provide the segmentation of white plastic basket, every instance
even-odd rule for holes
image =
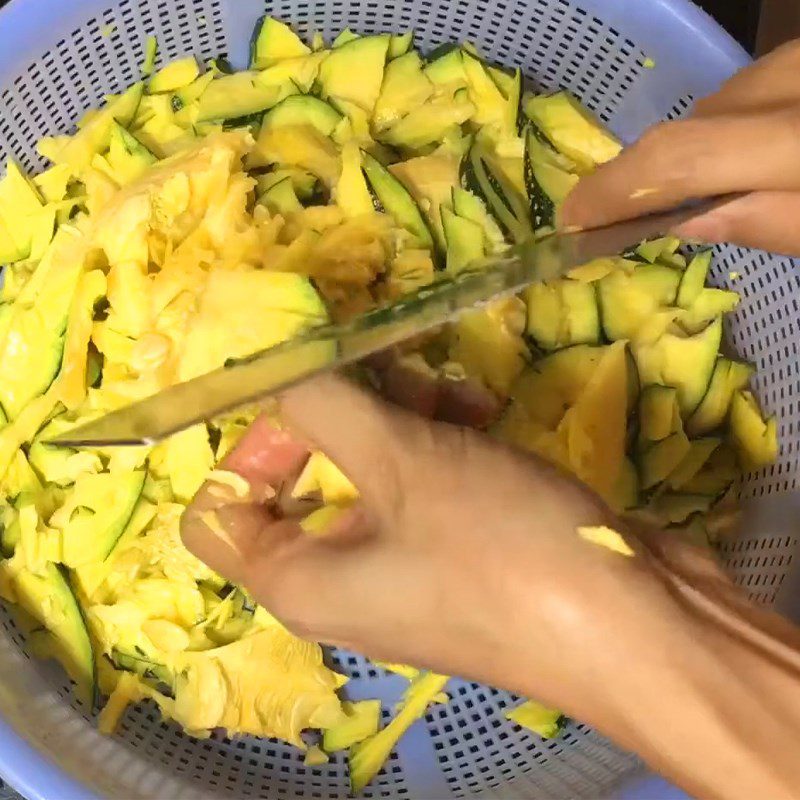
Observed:
[[[242,65],[253,23],[265,11],[293,23],[306,35],[318,30],[329,37],[348,26],[360,32],[414,29],[423,50],[446,40],[472,40],[490,59],[519,66],[546,87],[565,86],[576,93],[627,141],[658,119],[683,115],[694,102],[747,62],[747,56],[720,28],[686,0],[384,0],[312,2],[240,0],[14,0],[0,14],[0,156],[12,155],[31,171],[43,166],[34,146],[40,137],[69,130],[83,111],[137,79],[146,35],[158,36],[162,60],[190,52],[202,58],[223,54]],[[28,657],[23,637],[4,610],[0,613],[0,772],[31,800],[90,796],[182,798],[204,797],[334,798],[348,796],[347,768],[341,755],[324,767],[306,768],[298,751],[282,743],[251,738],[192,740],[146,705],[128,711],[115,738],[100,736],[88,712],[72,698],[62,672]],[[409,732],[365,796],[401,798],[497,797],[508,798],[596,798],[613,794],[642,767],[581,723],[571,723],[560,738],[546,743],[506,722],[502,711],[516,700],[509,693],[453,680],[450,705],[436,707]],[[767,410],[779,414],[782,452],[777,465],[748,479],[744,491],[746,536],[722,550],[737,578],[757,599],[788,611],[800,577],[792,561],[798,542],[790,521],[800,518],[800,495],[797,491],[800,423],[800,272],[790,260],[722,246],[712,275],[715,284],[729,286],[733,270],[741,275],[734,286],[744,298],[727,331],[733,348],[758,366],[756,387]],[[332,656],[352,680],[348,687],[353,698],[378,697],[394,702],[404,682],[384,675],[359,655],[338,652]],[[654,70],[643,66],[646,56],[656,61]],[[652,787],[636,797],[654,797]]]

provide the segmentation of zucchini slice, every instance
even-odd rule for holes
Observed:
[[[553,350],[578,344],[599,344],[601,336],[601,330],[594,285],[568,279],[563,279],[544,284],[533,284],[524,292],[528,311],[527,332],[542,350]]]
[[[324,136],[331,136],[334,130],[342,119],[342,115],[328,103],[315,97],[306,95],[291,95],[273,107],[264,115],[262,126],[266,128],[284,125],[309,125],[317,130]]]
[[[451,131],[458,131],[462,123],[469,119],[474,110],[472,103],[458,91],[452,98],[439,97],[419,105],[390,127],[382,136],[382,140],[391,146],[417,151],[444,140]]]
[[[484,249],[486,253],[493,254],[502,251],[506,246],[505,238],[496,221],[488,212],[485,203],[473,193],[460,187],[452,187],[452,201],[453,209],[458,216],[468,219],[480,225],[484,233]]]
[[[654,343],[632,345],[642,383],[646,385],[655,383],[675,387],[678,393],[679,406],[683,417],[688,418],[698,407],[709,386],[717,358],[722,334],[722,319],[718,318],[702,331],[691,336],[679,333],[667,332]]]
[[[94,698],[96,681],[95,662],[92,644],[83,614],[74,593],[67,570],[52,563],[47,563],[42,574],[37,574],[23,568],[15,575],[14,580],[18,601],[23,608],[46,628],[52,638],[52,655],[60,661],[69,675],[77,683],[79,696],[88,703]]]
[[[251,68],[262,69],[282,59],[307,55],[312,51],[301,40],[288,25],[270,16],[263,16],[257,21],[251,41]]]
[[[737,292],[708,287],[703,288],[691,307],[678,315],[677,320],[684,329],[691,333],[695,332],[701,329],[718,315],[729,313],[736,308],[740,300]]]
[[[525,112],[529,119],[534,122],[556,149],[576,162],[582,172],[592,171],[596,166],[610,160],[618,155],[621,150],[621,144],[579,101],[566,91],[560,91],[551,95],[540,95],[531,97],[525,105]]]
[[[467,80],[461,48],[457,44],[449,43],[440,46],[430,53],[428,57],[428,63],[424,70],[426,77],[435,85],[442,90],[446,89],[453,93],[460,88],[467,86]]]
[[[503,229],[517,242],[521,242],[533,235],[530,220],[530,210],[526,201],[500,172],[492,169],[479,144],[473,144],[462,162],[461,177],[463,186],[473,192],[485,202],[488,209]]]
[[[677,305],[684,309],[690,309],[698,298],[705,287],[712,256],[712,250],[706,250],[694,256],[682,276],[676,299]]]
[[[355,141],[350,141],[343,146],[341,155],[342,169],[334,193],[336,203],[348,217],[357,217],[371,212],[375,209],[373,197],[368,188],[362,167],[362,154]]]
[[[147,87],[148,92],[152,94],[175,91],[192,83],[199,76],[199,66],[193,55],[173,61],[160,69],[150,78]]]
[[[715,451],[721,445],[722,439],[715,437],[699,439],[690,442],[690,448],[685,457],[670,475],[667,482],[672,490],[680,490],[699,473]]]
[[[670,260],[675,255],[677,250],[680,245],[680,240],[676,237],[669,236],[643,242],[635,249],[634,253],[642,259],[649,263],[655,263],[658,261]]]
[[[336,36],[332,42],[332,48],[335,49],[340,47],[360,38],[360,35],[356,33],[349,28],[345,28]]]
[[[745,390],[740,390],[735,393],[731,404],[730,417],[730,434],[744,467],[749,470],[756,470],[774,463],[778,457],[777,422],[775,416],[765,420],[753,394]]]
[[[297,87],[290,82],[278,85],[263,85],[256,81],[257,74],[252,72],[239,72],[228,75],[223,75],[213,80],[203,92],[198,101],[197,122],[216,120],[236,119],[265,111],[278,103],[290,94],[297,94]]]
[[[398,179],[391,174],[381,163],[367,152],[362,151],[362,160],[364,173],[371,189],[386,212],[392,216],[399,225],[414,235],[421,246],[433,251],[435,246],[433,236],[417,204],[409,192]]]
[[[470,100],[474,107],[473,122],[480,126],[495,126],[502,127],[507,120],[507,110],[508,102],[492,78],[481,60],[468,52],[462,50],[462,61]],[[516,133],[516,118],[509,134]]]
[[[483,230],[479,224],[473,221],[457,215],[444,205],[441,209],[443,228],[447,245],[447,252],[446,269],[452,274],[457,274],[471,264],[482,258],[484,254],[484,237]]]
[[[728,443],[724,442],[715,448],[701,468],[679,488],[683,492],[718,497],[724,494],[739,476],[741,472],[734,449]]]
[[[389,34],[356,38],[335,48],[321,64],[319,74],[319,83],[323,98],[335,98],[352,101],[362,108],[368,115],[372,115],[381,90],[390,39]]]
[[[656,312],[673,304],[682,274],[676,270],[659,264],[643,264],[634,268],[630,274],[622,270],[618,270],[598,282],[598,294],[604,332],[610,340],[629,339],[633,340],[646,325],[651,322]]]
[[[660,441],[654,443],[639,455],[639,472],[642,490],[650,489],[666,480],[686,458],[691,449],[691,445],[683,430],[679,430]]]
[[[528,197],[530,203],[533,226],[535,230],[555,226],[555,217],[557,209],[578,182],[579,176],[574,173],[575,163],[555,151],[538,128],[531,122],[526,128],[525,137],[525,180]]]
[[[300,211],[303,208],[298,199],[294,189],[291,177],[287,176],[274,184],[259,197],[259,202],[266,206],[272,214],[279,214],[283,216]]]
[[[388,51],[388,58],[392,60],[402,56],[409,52],[413,46],[414,34],[413,29],[403,34],[392,34]]]
[[[686,424],[687,433],[692,436],[703,435],[720,427],[726,419],[734,394],[747,386],[755,371],[752,365],[741,362],[736,362],[721,356],[716,362],[708,388],[700,404]]]
[[[376,102],[373,117],[373,123],[376,131],[380,132],[389,128],[400,120],[407,114],[423,105],[433,94],[434,86],[423,71],[421,58],[417,52],[411,51],[390,62],[386,67],[380,93]]]
[[[646,386],[641,393],[639,400],[639,431],[640,441],[645,444],[662,441],[677,431],[681,426],[677,394],[675,387],[659,385]]]

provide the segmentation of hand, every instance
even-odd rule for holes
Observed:
[[[337,378],[327,376],[288,391],[281,409],[292,436],[260,418],[221,466],[246,478],[248,490],[244,497],[218,481],[203,486],[181,523],[183,540],[194,553],[232,581],[242,585],[296,634],[396,661],[479,680],[539,699],[595,726],[698,797],[792,798],[800,777],[794,746],[800,721],[800,633],[787,622],[748,603],[708,555],[661,532],[626,538],[635,555],[627,557],[586,541],[575,533],[579,525],[616,524],[594,495],[536,459],[508,449],[472,431],[430,422],[394,409]],[[298,472],[312,443],[330,455],[359,487],[362,499],[322,537],[308,536],[294,519],[276,519],[262,502],[282,480]],[[208,524],[213,509],[218,524]]]
[[[690,199],[732,192],[748,192],[747,196],[682,227],[674,233],[688,239],[697,239],[712,243],[727,241],[789,255],[800,255],[800,107],[800,39],[784,46],[734,76],[719,92],[698,102],[690,119],[656,124],[640,140],[593,174],[584,178],[565,202],[562,219],[565,225],[597,226],[672,207]]]
[[[187,547],[230,580],[247,587],[259,601],[297,635],[351,648],[385,660],[400,661],[503,684],[519,681],[517,688],[563,700],[566,654],[610,632],[593,615],[594,599],[609,594],[609,615],[615,602],[628,603],[622,575],[635,570],[627,559],[579,538],[577,526],[611,523],[610,514],[592,493],[537,459],[509,449],[476,432],[425,420],[387,405],[345,381],[328,376],[290,390],[282,401],[282,415],[293,435],[277,431],[262,417],[221,467],[244,476],[251,490],[244,502],[216,482],[203,487],[184,517],[182,532]],[[310,441],[329,455],[358,486],[362,498],[323,538],[305,535],[296,519],[276,519],[259,500],[303,463],[307,450]],[[209,531],[206,514],[212,508],[231,539],[228,545]],[[508,663],[522,661],[520,676],[507,675]]]

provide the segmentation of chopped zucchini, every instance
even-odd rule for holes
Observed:
[[[555,431],[567,410],[575,404],[596,370],[606,350],[603,346],[577,345],[554,352],[539,360],[523,372],[511,389],[512,402],[497,431],[505,441],[514,442],[522,446],[527,444],[524,432],[528,422],[534,422],[540,431]]]
[[[447,271],[452,274],[457,274],[470,265],[482,258],[484,254],[484,238],[483,231],[479,224],[457,215],[444,205],[441,209],[443,228],[447,244]]]
[[[441,206],[451,204],[453,187],[458,184],[459,164],[458,158],[450,154],[440,154],[413,158],[393,164],[389,167],[389,171],[402,182],[411,194],[425,218],[432,233],[437,249],[435,256],[441,261],[446,248],[446,244],[441,224]]]
[[[376,131],[380,132],[389,128],[409,113],[423,105],[433,94],[434,86],[423,72],[421,59],[417,51],[411,51],[390,62],[386,67],[381,90],[375,105],[373,121]]]
[[[413,45],[414,31],[408,31],[403,34],[395,34],[391,36],[388,53],[388,59],[395,59],[404,55],[410,51]]]
[[[189,84],[176,90],[175,95],[182,107],[186,107],[197,101],[215,78],[214,71],[208,70]]]
[[[621,150],[621,144],[582,104],[566,91],[561,91],[554,94],[534,96],[529,99],[525,106],[525,113],[537,126],[558,151],[572,159],[580,168],[582,172],[592,171],[596,166],[610,160],[618,155]]]
[[[158,70],[148,81],[147,89],[151,94],[169,92],[185,87],[193,82],[199,76],[199,66],[194,56],[188,56],[174,61]]]
[[[262,71],[258,72],[255,81],[258,85],[266,87],[293,84],[302,93],[307,93],[311,91],[318,76],[320,66],[326,57],[327,53],[310,53],[312,54],[282,60]]]
[[[448,132],[459,126],[470,117],[474,109],[472,103],[461,93],[456,93],[453,98],[441,97],[420,104],[382,134],[382,140],[391,146],[418,151],[431,144],[440,142],[445,138]]]
[[[699,439],[690,442],[690,448],[685,457],[669,476],[668,483],[671,489],[680,490],[699,473],[721,443],[721,439],[714,437]]]
[[[464,187],[473,192],[485,202],[488,210],[516,242],[521,242],[529,238],[532,233],[528,203],[510,183],[506,177],[492,168],[478,144],[473,144],[462,163],[462,182]]]
[[[233,74],[220,76],[210,83],[198,100],[197,121],[202,122],[213,120],[237,119],[261,112],[276,105],[289,95],[297,93],[297,87],[290,82],[279,85],[263,85],[256,81],[256,72],[239,72]]]
[[[647,490],[665,481],[680,465],[690,452],[691,448],[689,441],[682,429],[665,438],[650,445],[639,457],[639,472],[642,490]]]
[[[737,292],[715,288],[703,288],[690,308],[678,315],[677,321],[684,329],[691,333],[700,330],[709,322],[719,315],[728,313],[734,310],[738,305],[740,298]]]
[[[449,44],[438,48],[429,55],[428,63],[424,70],[426,77],[442,91],[453,93],[457,90],[467,85],[467,79],[461,49],[458,45]]]
[[[706,495],[716,497],[723,495],[740,475],[740,469],[734,449],[728,444],[723,442],[713,451],[707,460],[695,474],[679,487],[682,492],[698,495]]]
[[[295,192],[292,180],[289,176],[269,187],[259,198],[259,201],[267,207],[271,213],[285,216],[302,210],[302,206],[299,201]]]
[[[650,443],[662,441],[676,432],[680,427],[680,421],[677,391],[673,386],[652,385],[644,388],[641,393],[639,400],[639,429],[640,441],[644,443]]]
[[[110,101],[92,117],[90,121],[74,135],[70,137],[48,157],[57,164],[68,164],[75,175],[90,164],[94,155],[104,152],[108,146],[114,121],[126,128],[130,126],[140,106],[144,90],[143,81],[134,84],[122,94]],[[50,141],[46,137],[40,144]]]
[[[543,350],[552,350],[579,344],[596,344],[600,342],[601,332],[596,296],[593,285],[563,278],[546,284],[533,284],[524,292],[528,311],[527,332]]]
[[[288,125],[293,126],[299,126],[308,125],[314,128],[324,136],[329,137],[342,119],[342,115],[328,103],[312,96],[295,94],[287,97],[265,113],[262,124],[262,128],[268,128]]]
[[[337,98],[354,102],[370,115],[373,113],[381,89],[390,38],[387,34],[357,38],[334,49],[320,67],[319,82],[323,98]]]
[[[73,568],[92,562],[104,560],[112,550],[128,524],[143,489],[145,471],[136,470],[125,473],[82,474],[76,482],[74,491],[70,494],[69,503],[61,508],[49,523],[53,526],[62,530],[63,544],[63,563]]]
[[[424,716],[428,706],[446,685],[448,678],[431,672],[426,672],[413,682],[404,695],[395,716],[384,729],[367,738],[353,747],[349,757],[351,786],[354,794],[359,794],[378,772],[397,742],[414,721]]]
[[[360,36],[348,28],[345,28],[335,37],[332,43],[332,48],[338,48],[348,43],[361,38]]]
[[[634,345],[634,352],[641,380],[645,385],[656,383],[675,387],[678,391],[679,404],[683,418],[688,418],[698,407],[708,388],[716,361],[722,334],[722,318],[718,318],[702,331],[691,336],[683,334],[667,332],[652,344]]]
[[[358,702],[343,702],[342,707],[346,716],[345,720],[331,728],[326,729],[323,733],[323,747],[326,752],[330,753],[346,749],[377,733],[380,723],[381,705],[379,700],[367,700]]]
[[[82,611],[73,591],[67,571],[49,562],[40,575],[23,568],[13,578],[18,601],[25,610],[46,628],[51,635],[54,647],[52,653],[63,665],[70,677],[76,682],[80,696],[86,703],[94,699],[96,674],[94,656],[90,637]]]
[[[113,648],[109,657],[111,661],[118,669],[138,675],[143,681],[167,696],[173,696],[175,677],[173,673],[165,664],[158,661],[154,653],[151,657],[141,645],[135,645],[129,650],[119,646]]]
[[[695,514],[707,512],[716,498],[712,496],[682,493],[668,493],[659,494],[652,502],[650,508],[663,525],[674,525],[682,523]]]
[[[481,60],[467,52],[462,50],[462,61],[470,100],[475,109],[472,118],[474,123],[479,126],[496,126],[502,129],[507,121],[508,117],[507,112],[508,102],[491,77]],[[509,130],[503,130],[508,136],[516,132],[516,124]]]
[[[554,150],[534,124],[530,122],[525,133],[525,180],[528,197],[531,207],[531,218],[535,229],[554,226],[557,209],[579,181],[579,176],[574,173],[575,167],[574,162]]]
[[[505,712],[506,718],[518,725],[532,732],[545,739],[552,738],[558,735],[562,728],[565,718],[562,712],[544,706],[534,701],[526,701],[520,705]]]
[[[720,357],[716,362],[708,388],[700,404],[686,424],[686,429],[690,436],[698,436],[714,430],[721,426],[727,417],[734,394],[747,386],[755,371],[752,365]]]
[[[265,166],[273,164],[283,167],[298,167],[311,173],[321,180],[329,188],[333,187],[338,179],[341,170],[338,150],[330,138],[324,136],[315,128],[309,125],[297,126],[284,125],[276,127],[266,127],[261,130],[254,149],[250,156],[251,166]]]
[[[156,157],[133,135],[117,123],[113,123],[108,152],[104,159],[108,169],[109,176],[121,186],[126,185],[142,175],[148,167],[155,163]]]
[[[355,217],[372,212],[374,208],[374,203],[367,184],[362,167],[362,155],[356,143],[352,141],[343,146],[341,155],[342,169],[334,193],[336,203],[348,217]]]
[[[676,299],[677,305],[685,309],[690,309],[702,292],[706,282],[711,262],[712,250],[706,250],[694,256],[682,276]]]
[[[673,256],[680,245],[680,240],[676,237],[668,236],[640,243],[634,253],[649,263],[655,263],[658,261],[663,261]]]
[[[157,38],[151,35],[146,38],[145,45],[145,56],[140,68],[141,73],[143,77],[147,77],[151,75],[155,66],[158,48]]]
[[[606,336],[613,341],[621,339],[636,339],[642,328],[652,321],[655,312],[673,304],[679,285],[681,274],[675,269],[657,264],[645,264],[637,266],[630,274],[620,269],[598,282],[598,295],[603,327]]]
[[[522,372],[528,360],[527,348],[521,335],[524,327],[524,305],[516,296],[508,299],[495,301],[484,308],[468,312],[456,320],[451,331],[452,341],[449,351],[450,360],[462,365],[468,374],[479,378],[500,397],[508,397],[514,383]]]
[[[758,404],[753,394],[745,390],[739,390],[734,394],[730,410],[730,435],[745,468],[749,470],[756,470],[774,463],[778,455],[777,424],[775,417],[764,420]]]
[[[263,16],[256,24],[251,42],[251,68],[262,69],[282,59],[292,58],[309,54],[310,50],[291,29],[288,25],[269,16]]]
[[[420,246],[434,250],[434,240],[430,230],[415,200],[399,180],[376,159],[368,153],[362,152],[363,169],[368,183],[382,206],[395,220],[399,225],[414,235]]]
[[[452,203],[453,209],[458,216],[471,220],[481,226],[484,234],[484,251],[489,254],[494,254],[506,249],[506,243],[503,234],[494,218],[488,212],[485,204],[478,196],[465,189],[457,186],[452,188]]]

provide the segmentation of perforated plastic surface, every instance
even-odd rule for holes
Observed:
[[[136,79],[146,34],[158,35],[161,60],[190,52],[202,58],[224,54],[241,65],[255,18],[264,10],[290,21],[306,34],[319,31],[329,37],[347,25],[361,32],[415,28],[422,49],[449,39],[472,40],[492,60],[519,66],[546,87],[564,86],[574,91],[627,141],[657,120],[678,117],[746,61],[746,56],[700,11],[683,0],[384,0],[314,2],[237,0],[14,0],[0,15],[0,156],[14,155],[30,170],[43,166],[33,147],[41,136],[67,131],[82,112]],[[306,769],[298,752],[285,744],[248,738],[195,741],[160,720],[149,705],[129,710],[116,738],[100,737],[86,711],[71,698],[60,670],[29,659],[22,637],[6,612],[0,614],[0,771],[31,798],[86,797],[89,790],[110,797],[215,797],[324,798],[347,797],[347,772],[341,755],[323,767]],[[502,711],[516,700],[507,693],[460,681],[450,683],[451,704],[432,708],[424,721],[413,727],[365,796],[403,798],[487,797],[556,799],[607,796],[640,766],[581,723],[571,723],[560,738],[547,743],[505,721]],[[744,490],[747,535],[722,550],[737,578],[758,599],[791,610],[789,600],[800,581],[794,558],[798,538],[787,526],[800,517],[800,497],[797,493],[800,365],[798,354],[800,273],[789,260],[723,246],[712,277],[718,285],[733,285],[744,297],[728,331],[731,346],[758,365],[757,389],[768,410],[780,416],[782,452],[777,465],[748,479]],[[394,703],[405,682],[374,668],[360,656],[338,652],[331,657],[353,678],[348,688],[354,699],[377,696]],[[643,67],[645,56],[655,59],[656,69]]]

